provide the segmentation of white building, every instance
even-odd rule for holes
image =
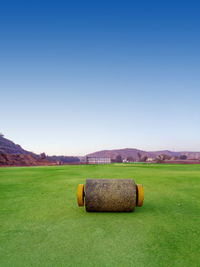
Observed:
[[[110,164],[111,162],[111,158],[107,157],[86,157],[86,160],[87,164]]]
[[[149,157],[149,159],[148,157],[146,161],[148,162],[152,162],[154,159]]]

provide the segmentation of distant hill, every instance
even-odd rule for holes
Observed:
[[[6,139],[1,133],[0,136],[0,151],[8,154],[28,154],[37,155],[29,151],[24,150],[20,145],[16,144],[10,140]]]
[[[46,165],[50,165],[54,163],[59,164],[71,163],[78,162],[80,161],[78,157],[64,156],[48,156],[42,157],[39,155],[29,151],[25,150],[19,145],[10,140],[5,138],[1,133],[0,136],[0,166],[25,166]]]
[[[110,157],[111,159],[115,159],[117,155],[121,155],[122,159],[126,159],[128,157],[133,157],[136,161],[139,160],[138,152],[143,158],[145,156],[151,158],[155,158],[160,155],[167,155],[171,157],[175,157],[175,156],[179,157],[182,155],[186,155],[188,159],[200,159],[200,152],[189,152],[185,151],[181,152],[175,152],[167,150],[155,151],[145,151],[133,148],[126,148],[122,149],[106,150],[99,151],[92,153],[86,155],[86,156],[95,157]]]
[[[135,159],[138,159],[138,153],[141,153],[142,156],[145,155],[149,157],[153,156],[153,154],[149,153],[146,152],[138,149],[130,148],[124,148],[126,149],[122,149],[106,150],[98,151],[87,155],[87,156],[94,157],[110,157],[111,159],[115,159],[117,155],[122,155],[120,156],[124,159],[131,156],[132,157]]]
[[[12,165],[21,166],[44,165],[58,164],[77,163],[81,161],[78,157],[64,156],[46,156],[43,152],[43,155],[39,155],[29,151],[23,149],[20,145],[16,144],[12,141],[7,139],[0,133],[0,166],[14,166]],[[121,155],[122,159],[127,159],[127,157],[132,157],[135,161],[139,161],[139,155],[141,158],[146,157],[154,159],[160,155],[167,155],[171,157],[179,157],[184,154],[187,158],[192,160],[196,159],[200,159],[200,152],[190,152],[186,151],[180,152],[175,152],[167,150],[157,151],[146,151],[133,148],[126,148],[122,149],[106,150],[98,151],[85,156],[98,157],[109,157],[112,159],[116,159],[117,155]]]
[[[47,159],[43,159],[38,155],[29,151],[24,150],[20,145],[16,144],[10,140],[6,139],[1,133],[0,135],[0,166],[32,166],[45,165],[49,165],[50,163]]]

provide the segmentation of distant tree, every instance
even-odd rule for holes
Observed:
[[[174,160],[176,160],[180,158],[178,156],[174,156]]]
[[[78,157],[68,156],[57,156],[53,155],[55,156],[47,156],[46,159],[52,162],[59,162],[59,161],[63,163],[79,162],[80,162],[80,159]]]
[[[161,154],[157,156],[155,160],[157,163],[161,163],[165,161],[166,160],[170,160],[171,158],[172,157],[166,154]]]
[[[4,137],[5,136],[1,133],[0,132],[0,137]]]
[[[138,159],[138,161],[141,161],[141,158],[142,156],[140,152],[137,153]]]
[[[41,159],[45,159],[46,158],[46,154],[44,152],[40,154]]]
[[[171,158],[171,156],[166,154],[162,154],[160,155],[163,161],[164,160],[170,160]]]
[[[122,158],[121,155],[117,155],[115,159],[115,160],[117,163],[121,163],[122,162]]]
[[[163,163],[164,162],[163,155],[158,155],[155,160],[157,164],[158,163]]]
[[[148,158],[147,156],[143,156],[141,159],[141,162],[146,162]]]
[[[187,158],[187,156],[185,155],[180,155],[180,159],[182,160],[186,160]]]
[[[132,156],[128,156],[127,159],[128,162],[134,162],[135,161],[133,157]]]

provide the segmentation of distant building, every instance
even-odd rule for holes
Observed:
[[[147,160],[147,162],[151,162],[155,159],[151,158],[147,158],[146,162]]]
[[[86,163],[89,164],[110,164],[111,162],[111,158],[107,157],[86,157]]]

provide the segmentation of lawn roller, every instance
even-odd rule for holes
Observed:
[[[139,184],[135,184],[133,179],[86,179],[86,185],[82,184],[78,184],[77,197],[78,205],[83,207],[85,202],[86,211],[91,212],[132,212],[136,206],[140,207],[143,205],[144,195],[143,186]]]

